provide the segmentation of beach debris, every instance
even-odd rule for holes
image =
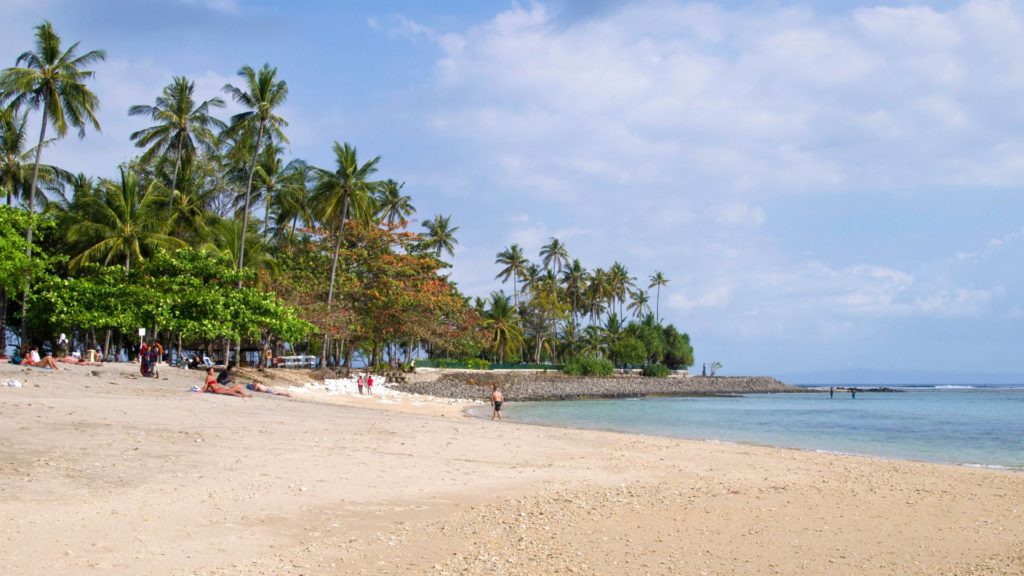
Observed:
[[[21,388],[22,386],[21,382],[17,380],[11,379],[8,380],[4,382],[4,386],[12,388]]]

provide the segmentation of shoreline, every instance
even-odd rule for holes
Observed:
[[[1002,471],[1024,475],[1024,467],[1014,467],[995,464],[969,463],[924,460],[836,450],[808,448],[706,437],[679,436],[603,427],[582,427],[555,423],[512,421],[502,420],[502,423],[546,428],[583,431],[590,431],[692,442],[715,444],[726,444],[751,447],[794,451],[815,454],[824,454],[889,462],[902,462],[928,465],[947,466]],[[489,405],[464,406],[462,413],[465,418],[490,421]],[[599,398],[595,400],[614,400],[618,398]],[[557,402],[557,400],[546,400],[538,402]]]
[[[1024,572],[1024,476],[1007,471],[840,455],[770,447],[480,420],[463,415],[465,404],[407,398],[392,403],[316,390],[297,400],[263,395],[243,399],[186,392],[201,376],[199,371],[163,370],[161,380],[142,380],[131,365],[55,372],[0,367],[0,382],[15,375],[25,387],[0,390],[0,488],[7,496],[0,506],[0,562],[11,576],[51,574],[168,574],[174,576],[396,574],[522,575],[568,573],[619,575],[734,574],[840,575],[905,574],[1009,575]],[[287,385],[288,381],[270,374],[264,384]]]

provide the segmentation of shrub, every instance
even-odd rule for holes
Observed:
[[[662,364],[649,364],[643,367],[642,375],[646,377],[657,377],[661,378],[669,376],[669,368]]]
[[[568,359],[563,368],[563,372],[569,375],[580,376],[611,376],[614,372],[614,366],[610,360],[602,357],[584,356]]]
[[[490,370],[490,362],[486,360],[478,358],[471,358],[466,361],[467,368],[477,370]]]

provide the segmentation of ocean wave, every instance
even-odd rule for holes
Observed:
[[[976,388],[975,386],[965,385],[936,385],[933,389],[972,389]]]

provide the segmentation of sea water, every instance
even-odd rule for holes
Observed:
[[[515,403],[502,410],[507,419],[522,422],[697,439],[706,439],[904,459],[1024,470],[1024,388],[968,387],[902,387],[896,392],[858,392],[855,399],[847,392],[818,392],[746,395],[739,397],[662,397],[631,399]]]

